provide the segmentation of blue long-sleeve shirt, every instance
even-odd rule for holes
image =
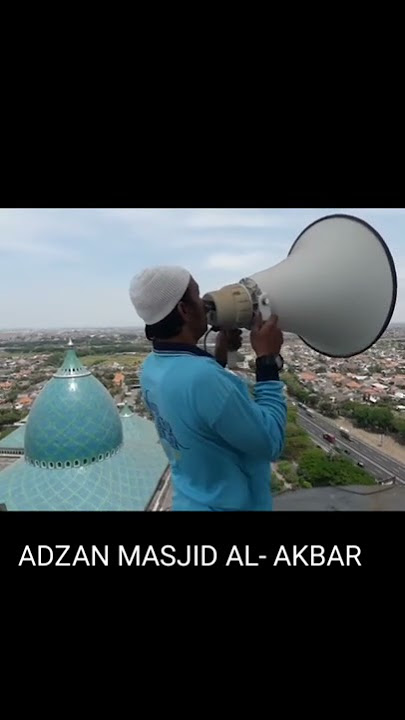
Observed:
[[[278,460],[284,444],[287,408],[283,383],[279,381],[256,382],[252,399],[247,385],[242,379],[226,370],[209,354],[193,346],[155,344],[155,348],[143,364],[140,381],[144,401],[152,413],[162,445],[170,462],[174,493],[173,510],[272,510],[272,502],[270,482],[271,474],[270,462]]]

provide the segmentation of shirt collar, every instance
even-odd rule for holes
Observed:
[[[182,343],[178,343],[166,342],[154,340],[153,343],[153,349],[155,353],[160,354],[177,354],[181,353],[207,357],[213,359],[215,359],[212,354],[207,352],[195,345]]]

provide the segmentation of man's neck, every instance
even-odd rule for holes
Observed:
[[[195,345],[198,343],[191,334],[187,332],[183,332],[175,336],[168,339],[163,339],[155,338],[158,343],[172,344]]]

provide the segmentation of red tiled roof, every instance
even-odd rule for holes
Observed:
[[[299,378],[304,381],[312,381],[316,379],[316,375],[313,373],[309,372],[299,373]]]

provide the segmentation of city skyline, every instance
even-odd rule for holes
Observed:
[[[0,209],[0,255],[2,259],[2,281],[0,285],[0,327],[1,331],[103,328],[142,328],[143,324],[131,305],[128,290],[132,276],[151,265],[178,264],[188,268],[199,284],[201,294],[283,261],[296,238],[309,223],[335,212],[352,214],[367,221],[382,235],[392,254],[396,266],[398,282],[397,304],[391,324],[405,322],[405,292],[401,291],[402,279],[405,275],[405,209],[320,208],[316,209],[208,209]]]

